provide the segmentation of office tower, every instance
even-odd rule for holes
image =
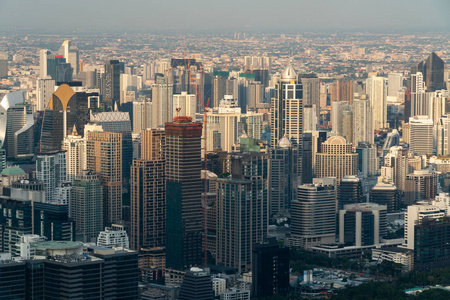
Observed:
[[[129,243],[129,239],[127,234],[126,231],[122,230],[115,230],[107,227],[104,231],[100,231],[98,235],[97,242],[97,246],[110,248],[115,247],[130,248]]]
[[[316,114],[317,110],[315,105],[305,105],[304,108],[304,130],[305,132],[318,130],[317,129],[318,125],[317,121],[318,121]]]
[[[442,115],[437,124],[437,147],[436,154],[439,155],[446,156],[450,155],[450,115]]]
[[[335,81],[332,87],[331,92],[331,102],[339,101],[347,101],[351,106],[353,99],[355,82],[351,80],[337,80],[339,81]]]
[[[379,130],[387,127],[387,79],[382,77],[370,76],[366,82],[366,92],[370,101],[373,114],[374,130]]]
[[[155,153],[151,151],[145,151],[146,148],[154,146],[164,141],[164,132],[160,130],[153,129],[149,130],[143,130],[141,136],[149,135],[142,143],[142,160],[134,160],[131,169],[131,196],[130,200],[131,212],[130,241],[130,248],[137,250],[144,248],[160,247],[165,245],[166,223],[166,195],[164,169],[165,162],[162,156],[164,152],[162,144],[160,150]]]
[[[398,94],[398,92],[402,89],[403,85],[403,75],[400,73],[389,73],[388,76],[388,87],[387,96],[395,98],[393,102],[397,102]]]
[[[103,220],[104,204],[102,186],[98,175],[89,170],[82,170],[75,178],[73,182],[73,193],[72,200],[70,204],[70,214],[72,219],[74,219],[76,227],[76,240],[86,242],[86,243],[95,241],[99,232],[104,229]]]
[[[444,80],[444,61],[434,52],[432,52],[427,59],[424,65],[425,77],[425,84],[428,92],[433,92],[439,90],[445,89]]]
[[[352,152],[352,145],[346,141],[342,136],[332,136],[325,141],[322,145],[321,153],[316,153],[315,171],[317,178],[328,177],[336,177],[338,184],[345,175],[357,175],[358,171],[358,154]]]
[[[60,55],[64,57],[66,61],[70,65],[73,70],[73,77],[76,78],[80,70],[79,61],[79,50],[77,46],[72,45],[70,40],[65,40],[62,44],[58,51],[58,55]]]
[[[96,104],[92,102],[98,93],[75,92],[73,88],[67,84],[61,84],[53,94],[50,100],[48,107],[45,108],[42,124],[40,147],[40,151],[45,151],[60,150],[64,138],[73,130],[74,124],[77,132],[82,136],[84,136],[84,127],[89,121],[91,110],[96,108]]]
[[[28,159],[33,157],[34,153],[34,119],[32,110],[30,105],[25,102],[24,95],[24,91],[19,91],[6,94],[0,102],[0,148],[4,148],[6,151],[6,159]]]
[[[104,221],[104,225],[108,225],[122,220],[122,137],[120,133],[94,131],[87,132],[86,145],[87,169],[97,173],[103,188],[103,207],[104,211],[103,215]]]
[[[410,118],[409,122],[410,126],[410,152],[416,155],[429,155],[433,154],[433,139],[434,137],[432,120],[425,116],[416,116]]]
[[[219,101],[225,97],[223,96],[228,94],[226,92],[226,88],[227,80],[230,72],[226,72],[222,71],[220,72],[215,72],[213,76],[212,87],[213,91],[212,92],[212,106],[214,107],[218,107],[219,105]]]
[[[40,65],[39,63],[40,70],[39,77],[42,78],[46,78],[47,76],[51,76],[48,71],[49,67],[51,67],[48,63],[50,58],[51,59],[52,59],[51,55],[51,51],[47,49],[41,49],[39,52],[39,59]],[[54,55],[53,58],[54,60]]]
[[[350,141],[353,136],[353,119],[352,108],[348,101],[333,101],[332,104],[331,120],[332,122],[332,132],[336,135],[340,135]]]
[[[272,216],[281,213],[287,213],[288,210],[292,201],[297,199],[297,186],[299,181],[298,176],[299,176],[298,169],[298,148],[295,144],[293,145],[286,136],[279,140],[278,145],[271,149],[270,169],[270,215]]]
[[[208,170],[202,170],[201,175],[203,182],[203,187],[202,198],[207,204],[207,218],[206,222],[207,238],[207,251],[210,252],[213,257],[216,257],[217,247],[217,224],[218,219],[217,212],[218,205],[217,201],[218,197],[218,184],[217,182],[218,176],[214,173]]]
[[[11,254],[6,253],[2,253],[0,256],[0,278],[3,278],[0,282],[0,299],[26,299],[26,266],[25,262],[12,261]]]
[[[33,221],[34,225],[34,233],[38,234],[43,237],[46,237],[50,241],[56,240],[61,241],[71,241],[75,240],[75,224],[73,219],[69,217],[69,205],[65,204],[41,203],[37,202],[33,204],[33,211],[34,217]]]
[[[245,125],[246,130],[245,131],[248,136],[248,137],[253,138],[259,140],[263,139],[264,114],[261,113],[247,112],[248,113],[242,116],[241,115],[241,120]]]
[[[387,213],[391,213],[399,210],[400,201],[400,197],[398,188],[392,183],[379,182],[370,190],[369,197],[369,202],[387,206]]]
[[[298,200],[291,202],[291,245],[300,246],[306,249],[322,244],[335,243],[337,202],[337,187],[335,178],[313,178],[313,184],[304,184],[298,186]]]
[[[133,102],[133,120],[132,124],[134,134],[139,134],[141,131],[151,127],[152,121],[151,119],[152,115],[152,105],[153,103],[145,98],[145,99],[141,100],[137,99],[139,100]]]
[[[209,272],[199,268],[194,267],[186,272],[182,285],[181,285],[178,299],[183,300],[189,300],[193,299],[204,300],[210,300],[214,299],[213,295],[212,282]]]
[[[67,179],[65,180],[72,183],[76,176],[81,173],[81,171],[86,169],[86,156],[85,139],[78,134],[74,125],[72,133],[65,137],[62,144],[62,148],[65,152],[66,158],[66,173]]]
[[[302,100],[303,96],[302,91],[302,85],[298,83],[297,76],[292,66],[290,64],[283,72],[280,79],[275,86],[276,93],[271,102],[271,145],[277,145],[278,141],[286,135],[288,139],[294,139],[301,149],[303,129],[303,105]]]
[[[352,144],[356,146],[360,142],[366,141],[373,145],[374,141],[373,115],[373,113],[370,102],[365,95],[359,95],[354,97],[352,106],[353,118],[353,131]]]
[[[6,55],[0,55],[0,79],[7,78],[8,78],[8,56]]]
[[[202,211],[201,192],[202,188],[201,177],[201,145],[202,123],[193,123],[190,117],[175,117],[171,123],[166,123],[165,130],[165,153],[166,201],[166,264],[168,268],[173,269],[184,270],[192,266],[201,265],[202,261]]]
[[[120,102],[120,64],[118,60],[107,60],[104,65],[105,72],[104,77],[102,83],[102,92],[104,103],[107,108],[114,108],[117,102],[118,106]]]
[[[173,110],[172,115],[175,116],[177,115],[182,116],[187,116],[192,118],[193,119],[195,118],[197,103],[196,95],[192,94],[187,94],[187,92],[181,92],[181,94],[179,94],[173,95]],[[178,113],[177,109],[179,109]]]
[[[36,179],[42,181],[45,193],[46,202],[51,203],[69,204],[69,199],[70,195],[66,194],[66,197],[62,198],[57,197],[62,194],[66,190],[71,188],[66,185],[67,181],[66,172],[66,160],[65,151],[55,151],[51,152],[41,152],[37,154],[36,163]]]
[[[372,203],[345,204],[343,209],[339,211],[339,243],[349,246],[354,246],[358,247],[372,245],[379,245],[382,238],[387,234],[387,209],[386,205],[380,205]]]
[[[301,179],[298,179],[299,183],[312,183],[312,179],[314,174],[314,162],[313,155],[315,139],[312,132],[306,132],[303,136],[303,148],[301,161],[302,165],[301,169],[302,171],[301,175]]]
[[[133,151],[131,128],[131,124],[130,117],[128,112],[110,111],[112,112],[91,113],[90,118],[91,123],[97,124],[102,126],[103,131],[108,132],[120,133],[122,138],[122,173],[123,179],[122,181],[125,186],[127,186],[129,181],[130,175],[130,168],[132,163]]]
[[[313,74],[299,74],[298,76],[301,83],[303,87],[303,103],[305,106],[308,105],[314,106],[316,110],[316,121],[319,117],[320,113],[320,81],[316,74],[312,73]]]
[[[428,169],[423,170],[414,170],[414,174],[408,174],[406,177],[404,198],[404,202],[409,205],[419,201],[426,200],[434,199],[437,193],[437,180],[438,176],[437,173]]]
[[[37,88],[36,93],[36,98],[37,105],[36,110],[39,111],[44,111],[48,105],[49,102],[54,91],[55,85],[55,80],[54,80],[49,77],[44,77],[36,80],[36,84]]]
[[[170,80],[166,77],[159,77],[159,75],[156,79],[156,83],[152,85],[152,107],[151,128],[156,128],[160,126],[164,126],[165,123],[171,121],[173,116],[173,84],[168,81]]]
[[[239,153],[230,156],[231,174],[231,178],[218,178],[217,223],[217,263],[229,267],[236,268],[239,274],[250,271],[252,260],[251,259],[253,244],[265,241],[267,234],[269,202],[268,201],[268,155],[263,153]]]
[[[260,105],[260,104],[264,102],[264,86],[261,82],[253,81],[246,81],[246,92],[245,96],[243,95],[239,95],[239,104],[242,109],[243,112],[253,111],[257,111],[257,109]],[[241,105],[245,102],[245,106]]]
[[[143,86],[143,81],[142,76],[133,75],[129,74],[120,74],[120,102],[121,104],[129,102],[133,102],[136,98],[138,92],[142,90]]]
[[[448,109],[446,108],[447,104],[446,105],[447,101],[446,91],[440,91],[438,92],[428,92],[427,91],[426,96],[429,100],[429,109],[428,114],[429,118],[433,120],[433,124],[436,125],[441,117],[446,114]]]
[[[211,152],[219,148],[223,150],[223,151],[232,152],[232,146],[238,143],[238,140],[242,133],[242,127],[241,116],[240,112],[228,112],[220,113],[220,110],[219,113],[209,112],[207,114],[207,124],[206,130],[203,131],[203,135],[207,137],[206,151]]]
[[[358,170],[364,178],[375,176],[379,174],[379,159],[377,155],[377,149],[376,145],[365,142],[360,142],[356,148],[356,152],[358,156]]]
[[[20,241],[20,236],[27,234],[31,234],[33,231],[32,213],[33,215],[32,200],[22,200],[4,196],[0,198],[0,205],[6,213],[0,214],[0,248],[1,252],[13,253],[17,252],[16,245]]]
[[[274,295],[287,296],[289,292],[289,248],[280,246],[276,241],[271,241],[268,243],[261,243],[256,245],[253,250],[252,267],[252,297],[258,298],[263,297],[269,297]]]
[[[342,179],[338,188],[338,210],[343,209],[344,205],[355,203],[360,203],[365,202],[365,198],[363,192],[361,181],[357,176],[347,175]]]

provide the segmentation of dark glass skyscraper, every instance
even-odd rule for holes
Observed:
[[[202,262],[202,210],[201,195],[202,191],[201,170],[201,145],[202,123],[193,123],[191,117],[174,117],[173,122],[166,123],[165,130],[166,137],[165,141],[166,161],[165,171],[166,185],[166,266],[171,269],[185,270],[193,266],[199,266]]]
[[[104,79],[102,83],[102,89],[103,101],[107,107],[114,107],[116,103],[119,105],[120,97],[120,64],[118,60],[107,60],[104,65],[105,71]]]
[[[445,89],[444,84],[444,61],[434,52],[432,52],[427,59],[424,66],[425,70],[424,79],[426,87],[428,92],[433,92],[439,90]]]

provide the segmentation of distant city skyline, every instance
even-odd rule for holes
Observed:
[[[306,0],[285,0],[280,2],[251,0],[245,1],[230,0],[226,1],[199,0],[195,1],[167,0],[156,4],[151,1],[131,0],[127,1],[111,0],[90,1],[86,0],[70,1],[43,0],[39,1],[27,0],[22,1],[2,0],[0,4],[0,32],[21,31],[34,31],[57,32],[67,30],[96,32],[103,31],[107,32],[116,30],[125,31],[137,31],[142,30],[151,32],[164,31],[269,31],[301,32],[310,31],[368,31],[397,32],[450,31],[450,19],[446,14],[450,9],[450,2],[446,0],[431,0],[424,3],[418,0],[400,0],[396,1],[382,0],[375,1],[335,0],[310,1]]]

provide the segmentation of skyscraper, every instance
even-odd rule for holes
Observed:
[[[433,154],[434,138],[434,133],[433,129],[434,125],[431,119],[428,118],[428,116],[416,116],[410,118],[409,122],[410,126],[410,152],[416,155],[429,155]]]
[[[64,138],[62,148],[65,152],[66,158],[66,169],[67,179],[65,179],[69,182],[73,182],[76,176],[81,173],[81,171],[86,169],[86,156],[85,139],[78,134],[75,125],[74,126],[71,134]]]
[[[39,51],[40,63],[40,72],[39,77],[42,78],[46,78],[47,76],[51,76],[48,71],[49,66],[48,64],[48,60],[52,58],[51,55],[51,51],[47,49],[42,49]]]
[[[197,107],[197,99],[195,94],[189,94],[186,92],[181,92],[181,94],[179,94],[173,95],[173,116],[177,116],[177,109],[181,109],[180,110],[178,114],[181,116],[186,116],[190,117],[194,119]]]
[[[399,191],[397,187],[392,183],[388,183],[378,182],[370,191],[370,202],[378,204],[387,206],[387,212],[389,213],[397,211],[399,209],[400,199]]]
[[[400,73],[389,73],[388,76],[388,91],[387,96],[395,98],[397,101],[398,93],[401,89],[403,86],[403,75]]]
[[[153,103],[144,99],[145,100],[140,100],[133,102],[133,120],[132,124],[134,134],[139,134],[141,131],[151,127],[152,121],[151,119],[152,115],[152,105]]]
[[[103,215],[104,209],[102,185],[97,174],[92,171],[84,170],[77,174],[73,182],[73,197],[70,206],[70,214],[72,219],[74,219],[76,227],[76,240],[86,242],[95,242],[99,232],[104,229],[103,222]]]
[[[118,60],[107,60],[104,65],[105,71],[104,78],[102,84],[102,92],[104,101],[106,106],[114,109],[116,102],[118,106],[120,103],[120,65]]]
[[[346,204],[359,203],[364,202],[363,191],[361,181],[357,176],[349,175],[343,178],[340,183],[338,190],[338,209],[342,209]]]
[[[358,145],[359,141],[360,142],[366,141],[373,145],[374,141],[373,114],[370,102],[365,95],[359,95],[354,98],[352,106],[353,118],[353,136],[351,141],[353,145]]]
[[[17,91],[6,94],[0,103],[0,148],[4,148],[6,151],[6,158],[20,159],[23,158],[31,158],[34,154],[34,119],[30,104],[25,103],[24,95],[24,91]]]
[[[352,152],[352,145],[346,141],[342,136],[332,136],[322,143],[322,153],[316,153],[316,159],[315,170],[317,178],[328,177],[335,177],[339,185],[342,178],[347,175],[358,175],[358,154]]]
[[[55,84],[55,80],[51,79],[51,77],[42,77],[38,79],[37,78],[36,85],[37,86],[36,93],[36,97],[37,105],[36,110],[39,111],[44,111],[48,105],[52,96],[54,92]]]
[[[270,216],[281,213],[287,213],[292,201],[297,199],[297,187],[299,182],[298,163],[298,147],[292,144],[286,136],[279,140],[277,145],[271,149],[270,170]]]
[[[298,81],[297,76],[292,66],[288,64],[288,67],[284,70],[278,83],[276,83],[275,90],[276,90],[275,95],[271,102],[271,145],[277,145],[278,141],[286,135],[288,139],[294,139],[301,149],[303,129],[303,105],[302,100],[303,96],[302,91],[302,86]]]
[[[52,152],[42,152],[37,154],[36,163],[36,178],[43,182],[43,186],[45,191],[46,202],[52,203],[69,204],[69,198],[60,198],[56,196],[61,194],[62,190],[66,190],[68,188],[63,184],[67,182],[66,173],[66,162],[65,151],[54,151]]]
[[[444,61],[434,52],[432,52],[427,59],[424,65],[425,73],[425,84],[428,92],[433,92],[439,90],[445,89],[444,80]]]
[[[291,245],[300,246],[306,249],[320,244],[335,243],[336,225],[337,199],[337,187],[335,178],[313,178],[313,184],[298,185],[298,200],[293,201],[291,205]]]
[[[98,174],[103,188],[103,193],[104,225],[108,225],[122,220],[122,137],[120,133],[93,131],[87,133],[86,144],[87,169],[92,171]]]
[[[0,55],[0,79],[7,78],[8,78],[8,59],[7,55]]]
[[[367,79],[366,84],[366,91],[368,95],[373,113],[374,130],[379,130],[387,127],[387,78],[372,76]]]
[[[164,167],[165,163],[164,158],[164,130],[148,129],[141,132],[142,159],[133,161],[131,169],[131,190],[130,207],[131,211],[130,244],[131,248],[137,250],[144,248],[160,247],[165,245],[166,223],[166,196]]]
[[[164,126],[165,122],[169,122],[172,120],[174,108],[173,107],[173,84],[169,82],[169,77],[162,77],[158,76],[156,79],[156,83],[152,85],[152,105],[151,128],[156,128],[160,126]]]
[[[437,173],[428,169],[422,170],[414,170],[414,174],[409,174],[406,176],[405,191],[404,202],[409,205],[422,200],[427,201],[431,199],[434,199],[437,193]]]
[[[80,70],[79,61],[79,50],[77,46],[73,45],[72,45],[70,40],[65,40],[62,44],[58,51],[58,54],[63,56],[68,64],[70,64],[70,65],[73,70],[72,78],[76,78]]]
[[[182,270],[201,265],[202,261],[202,209],[201,194],[202,190],[201,173],[201,145],[202,123],[193,123],[190,117],[175,117],[172,122],[166,123],[165,130],[166,137],[165,142],[165,153],[166,167],[165,171],[166,181],[166,250],[166,264],[168,268]]]

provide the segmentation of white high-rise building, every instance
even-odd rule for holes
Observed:
[[[358,96],[354,98],[352,106],[353,116],[353,136],[351,140],[352,144],[356,146],[360,142],[369,142],[370,144],[374,144],[373,114],[373,112],[369,101],[365,95]]]
[[[372,76],[367,79],[366,84],[366,88],[373,112],[373,118],[374,130],[379,130],[387,127],[387,78]]]
[[[436,137],[437,139],[436,143],[437,147],[436,152],[437,155],[447,156],[450,155],[450,115],[443,115],[438,121],[436,130],[437,128]]]
[[[39,77],[41,78],[45,78],[49,75],[47,71],[48,68],[47,59],[49,59],[51,55],[51,51],[47,49],[43,49],[39,51],[40,61],[40,72]]]
[[[58,194],[57,188],[63,187],[67,181],[66,180],[66,159],[64,151],[53,151],[55,152],[40,153],[37,155],[36,164],[36,176],[37,180],[42,181],[45,192],[46,202],[50,203],[54,203],[67,202],[67,199],[57,199]]]
[[[37,79],[36,84],[37,88],[36,92],[37,96],[37,105],[36,110],[39,111],[44,111],[46,108],[55,90],[55,80],[54,80],[49,77],[44,77],[46,78],[41,78]]]
[[[171,122],[173,117],[173,84],[167,82],[167,77],[157,77],[157,83],[152,85],[152,124],[151,128],[156,128],[160,126],[164,126],[166,122]]]
[[[146,128],[151,128],[152,122],[152,102],[144,100],[145,101],[134,101],[133,104],[133,133],[136,134],[140,134],[141,130],[148,129]]]
[[[181,92],[181,94],[177,94],[173,95],[173,116],[187,116],[193,118],[191,119],[195,119],[196,108],[197,102],[196,95],[194,94],[187,94],[187,92]],[[177,110],[178,109],[181,111],[177,112]]]
[[[66,60],[66,63],[70,63],[70,64],[73,69],[73,78],[76,78],[80,70],[79,65],[79,50],[77,46],[73,45],[72,45],[70,40],[65,40],[61,46],[58,51],[58,54],[63,56]]]
[[[101,231],[98,236],[97,242],[97,246],[102,247],[118,247],[129,248],[129,238],[125,230],[116,230],[109,228],[105,228],[105,231]]]
[[[76,132],[75,124],[73,130],[71,134],[64,138],[62,145],[62,150],[66,150],[66,177],[68,182],[73,182],[76,176],[81,173],[81,171],[86,169],[86,148],[85,139]]]
[[[426,116],[415,116],[409,118],[410,130],[410,152],[416,155],[429,155],[433,154],[434,142],[433,121]]]
[[[392,102],[397,102],[398,94],[398,92],[402,89],[403,85],[403,75],[400,73],[389,73],[388,76],[388,94],[387,96],[392,98],[394,101]]]
[[[404,233],[406,248],[414,250],[414,236],[415,226],[421,223],[424,218],[433,219],[438,219],[446,216],[445,210],[442,209],[437,206],[428,204],[430,203],[421,202],[420,204],[412,205],[408,206],[407,211],[405,214],[405,226]]]

